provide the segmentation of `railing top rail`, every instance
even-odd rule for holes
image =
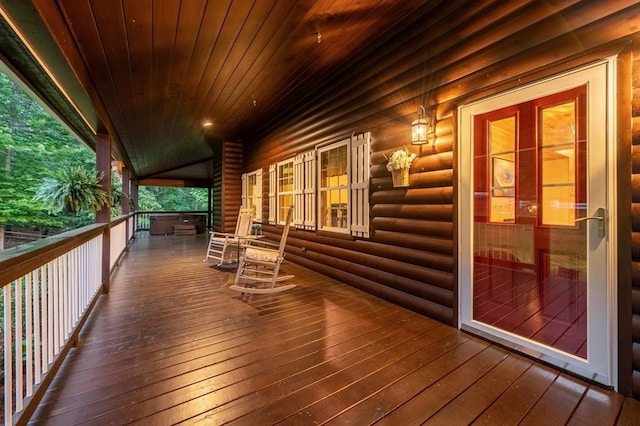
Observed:
[[[104,232],[104,228],[110,224],[93,224],[74,230],[52,236],[36,241],[27,243],[11,249],[0,252],[0,286],[3,286],[56,258]]]
[[[133,213],[121,215],[114,217],[112,217],[110,222],[110,226],[113,227],[125,221],[129,218],[135,215],[137,213]]]

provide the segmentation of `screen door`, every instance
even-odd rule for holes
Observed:
[[[576,85],[574,79],[567,80],[573,87],[533,91],[528,99],[510,104],[489,103],[475,114],[463,113],[469,143],[464,161],[473,172],[461,179],[462,210],[461,242],[468,233],[461,268],[461,325],[534,355],[547,359],[589,377],[598,376],[601,382],[610,382],[610,305],[608,295],[608,270],[607,243],[608,237],[606,119],[606,77],[586,75],[586,82]]]

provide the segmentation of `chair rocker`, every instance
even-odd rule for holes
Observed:
[[[284,259],[284,252],[289,231],[293,207],[290,207],[280,241],[279,245],[271,244],[261,241],[252,241],[245,245],[244,253],[240,258],[234,283],[230,288],[243,293],[265,294],[279,292],[295,288],[296,284],[279,284],[283,281],[293,278],[293,275],[279,275],[280,267]]]
[[[211,259],[217,260],[216,267],[221,267],[227,265],[232,265],[236,263],[238,257],[240,244],[244,241],[243,238],[249,236],[251,231],[253,216],[252,209],[240,209],[234,234],[211,231],[211,234],[205,258],[205,262]]]

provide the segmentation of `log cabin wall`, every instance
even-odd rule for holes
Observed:
[[[212,231],[222,232],[222,178],[223,174],[222,159],[222,144],[219,144],[212,146],[212,153],[214,158],[212,167],[213,173],[211,188],[211,193],[212,221],[210,225]]]
[[[635,398],[640,398],[640,50],[637,45],[633,53],[632,68],[632,132],[632,191],[632,285],[630,300],[632,304],[632,340],[633,394]],[[623,300],[623,294],[619,298]]]
[[[213,222],[212,229],[219,232],[234,232],[236,225],[238,213],[241,205],[241,181],[243,154],[243,147],[240,142],[218,142],[213,148],[214,158],[218,160],[213,166],[213,201]]]
[[[585,2],[569,1],[550,7],[548,2],[510,0],[490,2],[440,2],[438,14],[417,14],[401,35],[382,40],[373,49],[362,52],[341,74],[328,76],[315,92],[302,95],[300,103],[281,113],[289,116],[288,123],[278,128],[267,129],[247,144],[244,172],[262,168],[265,177],[270,164],[313,149],[316,145],[343,139],[354,133],[371,131],[370,214],[370,239],[357,239],[311,231],[295,230],[290,233],[287,255],[288,259],[446,323],[456,325],[457,315],[456,240],[467,236],[457,235],[456,188],[457,174],[465,171],[456,169],[456,110],[461,105],[618,54],[627,46],[639,29],[637,22],[640,6],[631,1]],[[418,155],[410,170],[409,188],[393,188],[390,175],[385,166],[385,155],[405,146]],[[436,108],[437,123],[435,141],[428,145],[410,146],[410,122],[415,119],[418,105]],[[634,320],[636,327],[634,350],[640,341],[640,303],[636,302]],[[267,185],[264,181],[263,225],[268,222]],[[318,49],[331,49],[330,40],[324,38]],[[634,300],[640,300],[640,283],[635,283]],[[264,226],[266,233],[278,234],[278,227]],[[636,124],[635,145],[640,140]],[[632,322],[628,315],[622,324]],[[629,354],[631,347],[620,349]]]

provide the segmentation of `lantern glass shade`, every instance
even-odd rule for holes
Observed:
[[[412,127],[412,131],[411,144],[424,144],[428,142],[427,137],[429,124],[427,119],[423,117],[419,117],[418,119],[413,121],[411,127]]]
[[[417,110],[418,118],[412,122],[412,132],[411,143],[415,145],[429,143],[429,137],[433,135],[435,131],[435,110],[433,109],[425,110],[424,106],[419,105]]]

